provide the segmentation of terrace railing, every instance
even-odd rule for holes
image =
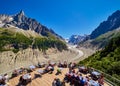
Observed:
[[[116,78],[115,78],[110,75],[103,72],[94,68],[93,67],[94,70],[100,72],[98,73],[102,73],[105,77],[105,82],[112,86],[120,86],[120,80]]]

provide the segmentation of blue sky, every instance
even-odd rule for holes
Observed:
[[[33,18],[37,20],[42,24],[48,27],[49,28],[51,28],[57,33],[65,38],[67,38],[71,36],[73,34],[81,35],[86,34],[90,34],[100,23],[101,22],[107,19],[107,17],[117,10],[120,10],[120,0],[1,0],[0,3],[0,14],[11,14],[9,15],[15,14],[21,10],[24,10],[26,16]]]

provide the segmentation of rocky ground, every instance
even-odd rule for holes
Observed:
[[[77,49],[81,50],[84,54],[80,59],[79,57],[79,61],[84,59],[96,52],[97,51],[89,48],[81,47]]]
[[[20,68],[21,66],[26,67],[30,66],[32,64],[34,65],[38,63],[39,62],[48,62],[49,60],[57,62],[61,61],[61,62],[65,61],[69,62],[73,61],[71,62],[75,61],[73,62],[79,62],[79,61],[84,59],[95,52],[96,51],[94,51],[90,49],[82,48],[82,47],[78,49],[77,49],[74,47],[69,47],[71,48],[67,51],[65,51],[59,52],[59,51],[55,49],[51,49],[47,50],[46,54],[43,53],[37,49],[32,50],[32,49],[29,48],[25,50],[22,50],[17,53],[16,54],[11,51],[8,51],[0,53],[0,74],[7,72],[12,71],[17,68]]]
[[[33,50],[29,48],[25,50],[22,50],[17,53],[16,54],[11,51],[8,51],[0,53],[0,73],[3,73],[14,70],[16,68],[18,68],[22,66],[25,67],[27,67],[32,64],[34,65],[38,63],[39,62],[46,62],[50,60],[55,61],[62,61],[66,60],[67,61],[71,61],[71,58],[73,58],[79,53],[71,50],[60,52],[57,50],[53,49],[49,49],[47,52],[47,54],[44,54],[37,49]]]

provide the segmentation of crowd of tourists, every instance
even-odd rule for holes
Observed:
[[[79,70],[77,71],[76,72],[73,68],[71,71],[70,69],[68,73],[66,73],[64,80],[68,83],[69,82],[71,86],[103,86],[104,82],[103,80],[103,76],[100,75],[98,79],[101,81],[99,82],[98,80],[98,82],[92,79],[91,76],[92,75],[87,75],[87,73],[84,77],[82,74]]]
[[[69,70],[65,75],[64,80],[60,81],[60,79],[59,78],[55,78],[53,81],[52,86],[65,86],[65,83],[69,83],[70,86],[103,86],[104,84],[104,78],[103,74],[101,74],[96,71],[90,72],[92,73],[88,72],[91,70],[89,70],[85,67],[83,66],[77,67],[76,64],[77,63],[73,63],[71,62],[67,65],[65,64],[67,64],[65,61],[64,63],[60,63],[59,62],[58,67],[67,68],[68,66]],[[76,70],[74,69],[78,68],[78,70]],[[84,73],[84,77],[83,75]]]
[[[71,86],[103,86],[104,84],[104,78],[103,74],[97,73],[99,72],[94,71],[90,73],[88,69],[87,68],[83,66],[79,66],[79,67],[75,64],[77,63],[70,62],[69,65],[66,61],[57,63],[49,61],[48,62],[47,64],[43,63],[38,63],[38,65],[30,65],[29,68],[26,68],[22,67],[19,69],[15,69],[12,73],[11,78],[18,77],[16,76],[20,75],[19,82],[17,86],[25,86],[29,83],[31,83],[31,81],[35,78],[43,75],[47,73],[52,74],[55,69],[55,66],[57,66],[57,71],[55,75],[57,75],[62,74],[62,70],[65,68],[68,68],[69,69],[65,75],[63,80],[61,82],[59,78],[55,78],[52,83],[52,86],[66,86],[66,82],[67,83]],[[0,76],[0,86],[10,86],[8,85],[7,84],[9,80],[8,75],[6,74],[2,75],[4,76]],[[37,69],[38,74],[35,74],[33,79],[32,77],[31,79],[31,72],[36,70]],[[83,75],[84,73],[84,77]],[[98,78],[95,78],[96,77]]]

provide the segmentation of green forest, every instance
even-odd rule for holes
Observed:
[[[45,37],[39,37],[35,38],[31,37],[27,37],[21,33],[15,33],[11,31],[10,31],[7,29],[0,28],[0,49],[1,53],[3,51],[7,51],[11,50],[15,53],[16,53],[21,49],[25,49],[29,47],[35,48],[39,48],[40,50],[45,52],[48,48],[56,48],[60,51],[65,50],[67,50],[67,48],[66,44],[62,41],[58,39]],[[33,42],[33,38],[35,42],[34,43],[35,44],[32,44]]]
[[[81,64],[86,65],[86,66],[95,68],[104,72],[118,79],[120,79],[120,36],[117,37],[113,38],[112,38],[108,44],[103,50],[99,51],[98,51],[94,54],[90,56],[84,60],[79,62],[79,64]]]

